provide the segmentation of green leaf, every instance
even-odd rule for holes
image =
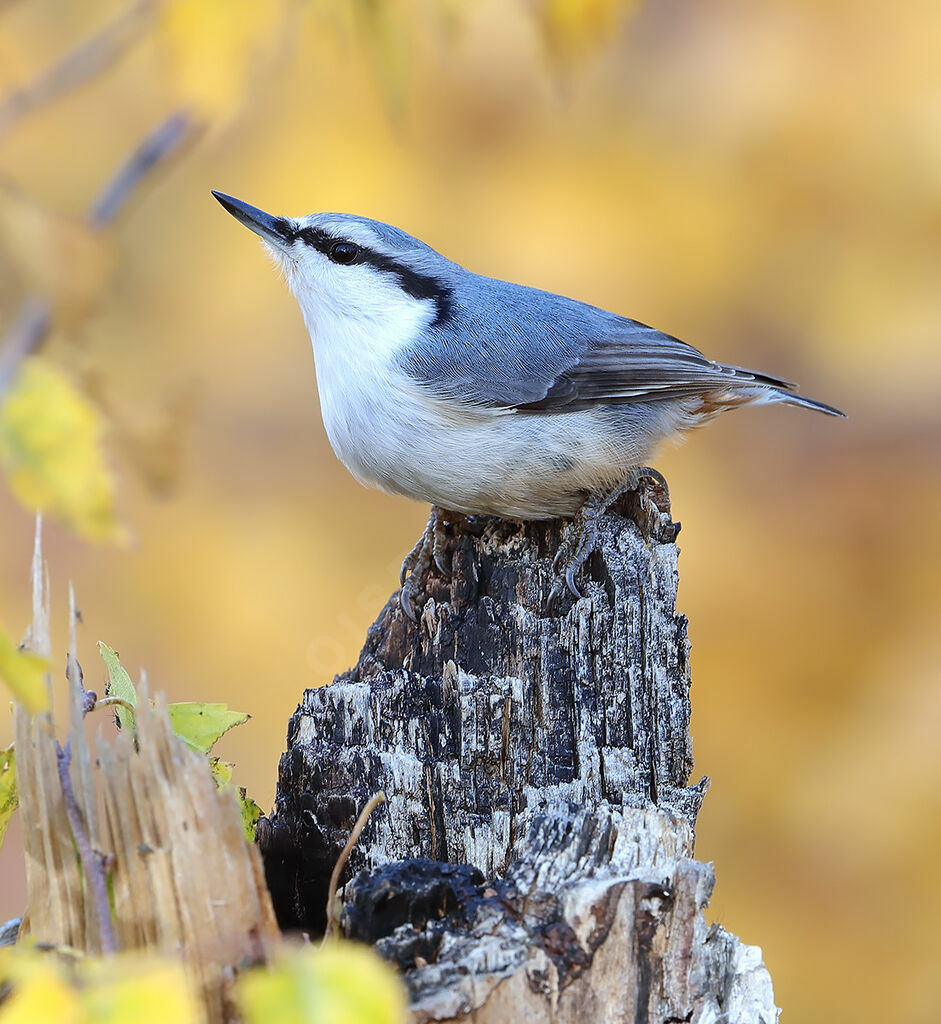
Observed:
[[[18,804],[14,751],[13,744],[0,752],[0,846],[2,844],[8,824]]]
[[[406,1009],[404,986],[392,968],[368,947],[346,942],[332,942],[320,947],[307,947],[288,953],[272,966],[248,970],[237,982],[237,995],[245,1024],[268,1024],[271,1020],[283,1024],[306,1024],[312,1020],[320,1024],[404,1024]]]
[[[15,644],[0,629],[0,676],[12,691],[13,695],[32,714],[44,711],[48,708],[49,696],[46,680],[49,664],[47,660],[29,652],[19,650]]]
[[[94,540],[120,540],[123,534],[115,514],[113,485],[102,444],[104,426],[97,410],[60,370],[40,357],[32,357],[25,361],[12,387],[0,405],[0,465],[15,496],[30,509],[47,511],[87,538]]]
[[[99,640],[98,648],[108,670],[109,678],[107,689],[107,696],[120,698],[132,706],[137,706],[137,693],[129,675],[120,662],[117,652]],[[121,705],[115,705],[115,713],[119,727],[134,732],[136,728],[136,719],[134,713]]]
[[[203,753],[208,753],[219,738],[230,729],[247,721],[251,717],[246,713],[230,711],[227,704],[221,703],[179,702],[170,704],[168,708],[171,725],[175,732],[193,748]]]
[[[255,842],[255,834],[256,824],[262,813],[261,809],[253,799],[248,796],[245,787],[238,787],[238,799],[243,829],[247,842]]]

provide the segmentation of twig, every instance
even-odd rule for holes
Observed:
[[[162,122],[143,140],[123,163],[102,190],[87,212],[86,219],[93,228],[100,229],[109,226],[125,206],[133,192],[151,169],[177,151],[193,129],[193,122],[185,112],[176,112]],[[52,322],[52,309],[48,300],[32,297],[24,301],[12,326],[0,344],[0,400],[11,385],[24,359],[39,349],[49,332]]]
[[[116,954],[117,948],[110,908],[105,871],[101,857],[91,847],[74,791],[69,770],[71,755],[71,740],[67,740],[64,749],[57,744],[57,766],[66,812],[87,883],[91,892],[98,925],[102,954],[111,955]]]
[[[340,876],[354,847],[370,816],[377,806],[386,801],[385,792],[379,791],[371,797],[361,812],[345,845],[332,871],[328,887],[328,898],[326,912],[326,926],[324,934],[324,942],[328,939],[338,926],[338,890]]]
[[[173,114],[164,121],[143,140],[101,191],[90,209],[86,219],[95,227],[104,227],[112,223],[142,179],[153,166],[170,155],[180,147],[194,125],[190,117],[184,110]]]
[[[89,837],[89,828],[94,831],[94,793],[87,775],[90,770],[86,746],[81,732],[84,719],[96,706],[98,694],[85,688],[83,671],[75,653],[77,648],[76,627],[77,620],[74,589],[70,582],[69,591],[70,620],[69,625],[69,650],[66,663],[66,677],[71,689],[72,731],[63,748],[57,744],[57,768],[66,812],[76,846],[78,850],[98,925],[102,952],[109,955],[117,951],[110,910],[105,866],[102,856],[93,849]],[[84,783],[83,792],[88,822],[84,821],[70,773],[73,735],[79,750],[78,766],[80,783]]]
[[[38,107],[54,100],[72,88],[91,79],[111,66],[140,35],[138,30],[152,13],[153,0],[137,0],[98,31],[65,55],[63,59],[22,88],[13,91],[0,104],[0,136],[10,129],[23,115]]]
[[[4,393],[12,382],[22,362],[39,347],[47,333],[51,322],[51,310],[49,302],[33,297],[23,301],[12,326],[7,333],[0,351],[0,396]]]
[[[68,682],[76,686],[81,696],[81,707],[82,717],[96,709],[98,703],[95,691],[85,689],[83,683],[84,674],[80,664],[73,654],[75,647],[73,638],[67,658],[66,671],[66,678]]]

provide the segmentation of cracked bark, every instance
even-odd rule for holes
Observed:
[[[666,496],[648,481],[601,520],[598,546],[582,572],[583,599],[549,600],[559,575],[552,563],[560,544],[574,544],[573,523],[512,523],[485,517],[452,529],[448,539],[452,576],[428,573],[418,623],[404,617],[395,594],[372,626],[357,665],[329,686],[307,691],[289,726],[274,814],[258,829],[269,883],[282,926],[322,931],[330,872],[363,803],[380,788],[389,800],[373,816],[351,857],[341,922],[347,935],[371,943],[404,972],[415,1021],[504,1021],[519,1013],[534,1021],[774,1022],[772,985],[757,948],[747,946],[702,916],[714,883],[712,867],[693,860],[694,826],[708,780],[692,784],[687,622],[676,610],[678,525],[671,522]]]

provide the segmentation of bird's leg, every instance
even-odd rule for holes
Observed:
[[[413,603],[418,585],[433,561],[440,572],[446,576],[450,568],[445,562],[445,534],[444,529],[449,513],[437,506],[432,506],[428,521],[421,538],[403,562],[400,575],[400,604],[404,612],[412,621],[417,621]]]
[[[563,575],[565,586],[577,600],[583,596],[576,583],[576,574],[597,547],[599,522],[604,515],[625,493],[638,489],[643,479],[651,479],[657,488],[665,495],[667,508],[669,505],[669,491],[665,478],[657,471],[649,467],[642,467],[629,471],[622,482],[609,492],[590,494],[575,517],[577,539],[574,552],[566,563]],[[552,565],[557,570],[565,553],[565,546],[560,546]],[[557,584],[549,598],[556,598],[561,593],[561,585]]]

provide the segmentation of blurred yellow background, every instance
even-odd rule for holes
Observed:
[[[659,326],[718,358],[799,380],[807,394],[847,410],[845,423],[782,407],[731,414],[660,459],[682,527],[680,608],[691,618],[695,770],[714,780],[700,816],[697,855],[717,865],[713,917],[764,951],[787,1022],[931,1022],[939,1020],[941,765],[941,6],[935,1],[749,0],[477,0],[131,3],[5,0],[0,12],[0,343],[22,300],[38,290],[56,303],[56,329],[43,350],[103,410],[129,547],[90,544],[53,521],[45,529],[55,611],[56,666],[65,664],[67,581],[74,581],[83,615],[79,652],[90,688],[103,689],[105,673],[93,647],[102,638],[175,699],[225,700],[254,718],[219,744],[258,803],[270,807],[287,721],[304,687],[320,685],[354,661],[366,629],[396,584],[398,565],[425,522],[426,508],[361,488],[334,459],[320,423],[310,346],[297,308],[253,238],[219,208],[208,192],[216,187],[276,213],[351,211],[398,224],[469,268],[575,296]],[[71,244],[62,216],[81,217],[106,179],[148,132],[177,109],[199,125],[182,151],[145,178],[112,230]],[[17,636],[28,620],[32,514],[0,489],[0,623]],[[29,108],[30,84],[87,38],[110,29],[114,37],[97,74]],[[23,872],[15,824],[0,854],[0,920],[22,912]]]

